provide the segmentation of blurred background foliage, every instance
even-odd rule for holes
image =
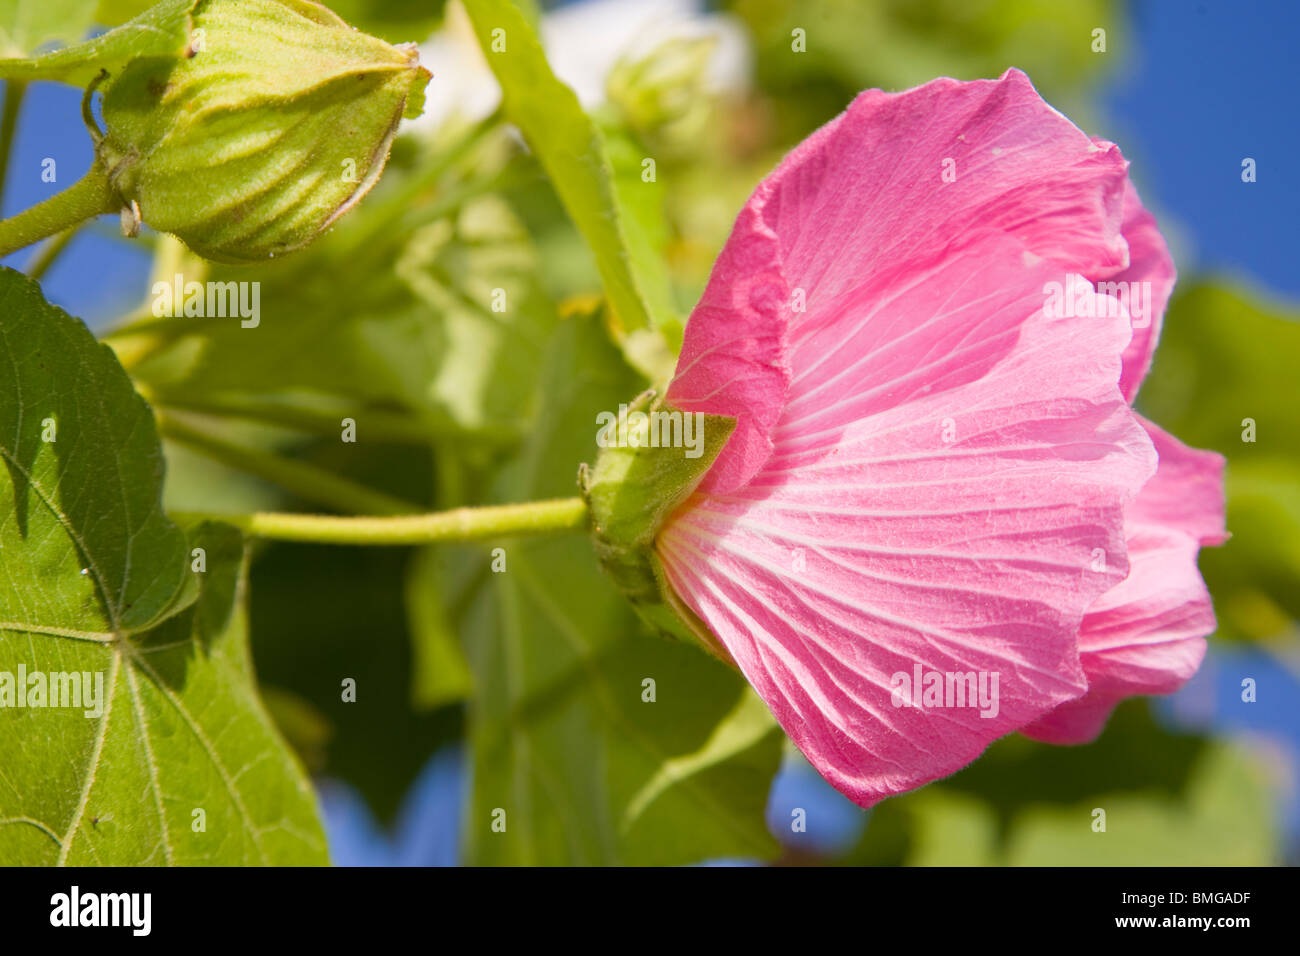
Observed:
[[[942,74],[971,79],[1023,68],[1046,98],[1091,133],[1117,137],[1175,248],[1182,276],[1140,407],[1186,442],[1227,455],[1230,543],[1201,555],[1221,623],[1204,670],[1172,701],[1129,700],[1093,745],[1056,749],[1012,735],[956,776],[863,813],[826,786],[759,711],[735,675],[694,651],[650,637],[604,580],[581,538],[506,547],[506,574],[492,573],[493,546],[384,551],[283,545],[261,547],[252,566],[252,634],[257,668],[273,714],[319,784],[338,863],[672,863],[767,860],[790,864],[1267,864],[1296,861],[1300,719],[1300,451],[1296,375],[1300,331],[1286,276],[1217,273],[1215,249],[1231,240],[1168,212],[1176,197],[1159,192],[1158,129],[1130,147],[1107,105],[1141,97],[1143,47],[1169,48],[1167,12],[1102,0],[765,0],[513,4],[511,44],[538,41],[538,61],[494,76],[478,45],[507,4],[411,0],[332,0],[350,22],[394,41],[420,41],[433,77],[427,115],[404,130],[380,187],[322,241],[282,262],[242,268],[207,266],[157,235],[128,251],[106,231],[88,230],[49,276],[48,294],[75,311],[92,279],[101,289],[79,312],[98,325],[162,416],[169,454],[167,505],[178,510],[347,509],[401,511],[571,494],[577,464],[593,456],[595,414],[627,401],[671,364],[671,348],[745,197],[786,151],[868,88],[903,89]],[[207,277],[261,281],[263,322],[254,334],[225,319],[153,318],[145,294],[151,278]],[[57,148],[70,169],[89,156],[71,108],[63,130],[24,130],[18,151]],[[100,0],[92,22],[114,24],[148,5],[137,0]],[[628,255],[607,262],[589,240],[613,228]],[[1257,213],[1264,239],[1295,197]],[[104,305],[130,294],[144,304],[115,318]],[[1231,10],[1218,3],[1196,29],[1212,33]],[[312,480],[324,472],[343,481],[325,501]],[[359,444],[337,441],[343,417],[357,420]],[[1243,190],[1234,158],[1216,188]],[[507,835],[489,829],[496,807],[510,807]],[[341,678],[357,679],[357,702],[340,702]],[[644,676],[657,678],[656,704],[641,702]],[[29,185],[6,208],[44,198]],[[1242,701],[1242,679],[1255,680],[1258,700]],[[1091,829],[1097,807],[1108,816],[1104,835]],[[1106,53],[1094,52],[1095,28],[1106,30]],[[654,183],[642,179],[645,157],[657,163]]]

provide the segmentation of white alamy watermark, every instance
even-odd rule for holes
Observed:
[[[979,708],[981,718],[995,718],[999,712],[999,673],[986,671],[946,672],[925,670],[920,663],[915,663],[912,675],[901,671],[891,675],[892,701],[895,707],[917,707],[922,709]]]
[[[131,929],[134,936],[148,936],[151,931],[151,894],[147,892],[115,893],[82,893],[77,885],[71,885],[69,893],[57,893],[51,896],[50,925],[54,927],[126,927]]]
[[[629,411],[628,404],[621,404],[617,413],[606,411],[596,415],[598,448],[613,447],[672,447],[685,449],[685,458],[700,458],[704,449],[704,414],[700,412],[684,412],[676,410]]]
[[[24,664],[19,664],[17,673],[0,670],[0,709],[49,708],[82,709],[86,718],[97,718],[102,716],[104,705],[104,675],[102,671],[47,672],[38,670],[29,672]]]
[[[1094,284],[1082,275],[1068,273],[1064,282],[1048,281],[1043,288],[1044,297],[1043,314],[1050,319],[1074,317],[1088,318],[1099,317],[1115,318],[1127,311],[1133,328],[1140,329],[1150,326],[1152,293],[1150,281],[1102,281]]]
[[[186,281],[182,274],[176,273],[171,282],[160,280],[152,286],[152,314],[156,317],[240,317],[242,328],[256,328],[260,322],[260,281],[234,281]]]

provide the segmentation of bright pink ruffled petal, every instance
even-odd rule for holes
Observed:
[[[1122,232],[1129,246],[1129,267],[1117,273],[1101,278],[1102,283],[1125,283],[1126,304],[1132,316],[1133,337],[1124,355],[1121,389],[1127,399],[1132,401],[1149,368],[1158,340],[1165,310],[1176,280],[1176,272],[1172,258],[1151,214],[1145,210],[1133,185],[1130,181],[1125,188]]]
[[[810,348],[804,327],[792,329],[790,380],[784,412],[771,432],[774,451],[750,482],[728,494],[696,494],[661,532],[657,546],[671,586],[719,638],[790,736],[829,781],[863,806],[952,772],[976,757],[994,739],[1037,718],[1086,689],[1074,637],[1086,608],[1124,577],[1123,506],[1156,467],[1151,444],[1117,389],[1121,354],[1130,337],[1126,314],[1084,322],[1053,320],[1043,315],[1043,285],[1060,268],[1032,256],[1020,240],[1002,236],[959,247],[888,282],[876,281],[867,299],[845,293],[838,318],[823,311],[817,330],[837,327],[837,349]],[[892,679],[919,666],[926,672],[998,674],[996,714],[969,707],[926,709],[895,707]],[[1102,570],[1091,570],[1099,553],[1107,556]]]
[[[1138,417],[1151,438],[1159,458],[1157,473],[1134,500],[1127,520],[1136,527],[1149,526],[1170,528],[1184,533],[1205,547],[1221,544],[1227,539],[1223,477],[1225,459],[1217,453],[1191,448],[1153,423]]]
[[[1130,572],[1124,581],[1103,595],[1084,618],[1079,639],[1080,657],[1090,687],[1085,697],[1065,704],[1023,731],[1029,736],[1054,744],[1087,743],[1099,734],[1115,705],[1130,695],[1171,693],[1181,687],[1197,669],[1205,653],[1205,639],[1216,627],[1210,596],[1195,564],[1200,546],[1224,541],[1223,458],[1215,453],[1191,449],[1149,422],[1144,425],[1151,436],[1160,459],[1157,472],[1126,511],[1126,530]]]
[[[1056,264],[1056,272],[1108,277],[1129,266],[1129,249],[1121,233],[1127,167],[1116,146],[1095,142],[1041,100],[1024,74],[1012,69],[997,81],[963,82],[943,78],[904,93],[863,92],[844,113],[798,146],[760,187],[742,213],[687,329],[678,374],[666,396],[675,407],[737,417],[737,431],[703,483],[704,490],[725,491],[740,487],[763,464],[789,372],[799,356],[782,356],[782,342],[801,355],[847,352],[839,361],[854,357],[841,339],[846,315],[863,314],[953,256],[999,236],[1013,236],[1034,256]],[[880,335],[887,321],[897,331],[899,318],[877,317],[867,335]]]
[[[737,220],[733,233],[714,268],[707,287],[688,324],[675,376],[665,397],[672,406],[684,411],[728,415],[738,420],[723,454],[717,458],[700,486],[705,490],[728,491],[744,483],[770,455],[772,447],[769,432],[781,412],[789,377],[787,361],[785,309],[788,291],[781,273],[777,238],[762,220],[763,186]]]

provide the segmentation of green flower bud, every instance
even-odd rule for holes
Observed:
[[[580,470],[579,485],[590,512],[594,549],[603,568],[646,621],[661,632],[696,641],[723,660],[731,660],[711,632],[673,593],[654,548],[656,537],[668,518],[696,489],[731,435],[736,421],[729,417],[675,411],[648,391],[602,430],[605,440],[593,467]]]
[[[97,144],[98,157],[130,216],[178,237],[200,255],[222,262],[250,262],[281,255],[307,245],[361,199],[380,176],[402,115],[419,115],[429,73],[420,66],[414,45],[396,47],[353,29],[324,6],[305,0],[200,0],[194,7],[192,40],[182,56],[137,59],[111,80],[102,104],[106,131]]]
[[[606,82],[608,100],[621,111],[628,124],[643,137],[667,137],[675,147],[683,140],[702,135],[709,120],[710,102],[707,86],[709,66],[717,46],[715,36],[667,39],[640,59],[623,58],[615,65]]]

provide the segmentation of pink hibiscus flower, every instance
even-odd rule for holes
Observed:
[[[996,81],[938,80],[896,95],[870,90],[791,153],[745,205],[691,320],[667,402],[676,409],[735,417],[736,429],[692,496],[666,521],[654,545],[670,587],[711,631],[815,768],[863,807],[956,771],[1011,730],[1061,744],[1092,739],[1120,698],[1175,690],[1196,670],[1216,622],[1195,562],[1199,546],[1224,540],[1220,456],[1187,448],[1135,413],[1129,404],[1150,363],[1175,273],[1166,246],[1127,177],[1127,164],[1114,144],[1091,139],[1039,98],[1025,74],[1012,70]]]

